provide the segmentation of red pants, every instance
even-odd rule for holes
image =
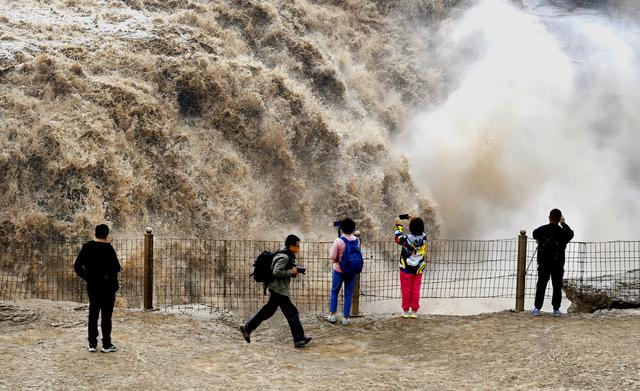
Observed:
[[[407,311],[411,308],[415,312],[419,309],[420,305],[419,303],[420,297],[421,283],[423,274],[411,274],[400,271],[400,280],[402,299],[402,303],[401,303],[403,311]]]

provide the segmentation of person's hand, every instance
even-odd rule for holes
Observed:
[[[291,275],[292,277],[296,277],[298,275],[298,271],[297,267],[293,267],[290,271],[291,271]]]
[[[565,217],[563,216],[561,216],[560,220],[560,224],[564,224],[565,222]]]

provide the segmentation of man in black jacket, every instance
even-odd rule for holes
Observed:
[[[561,316],[560,307],[562,296],[561,290],[562,286],[565,260],[565,251],[567,243],[573,238],[574,233],[566,223],[564,217],[559,209],[554,209],[550,211],[549,220],[549,224],[541,226],[533,231],[533,237],[538,243],[538,277],[534,307],[531,314],[538,317],[543,304],[547,284],[550,278],[553,286],[552,303],[554,316]]]
[[[110,230],[107,225],[102,224],[95,227],[95,239],[84,244],[74,264],[74,270],[87,284],[87,290],[89,298],[89,306],[88,329],[89,352],[96,352],[98,333],[97,323],[99,315],[101,315],[102,345],[101,352],[115,352],[118,348],[111,343],[112,315],[115,302],[115,294],[119,287],[118,282],[118,274],[121,268],[115,251],[107,239]]]

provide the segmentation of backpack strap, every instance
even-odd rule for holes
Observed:
[[[346,254],[347,253],[349,244],[347,239],[343,236],[340,236],[340,238],[343,242],[345,246],[345,247],[341,255],[340,261],[339,263],[343,273],[345,272],[343,265],[343,260],[345,261],[345,265],[347,264],[348,260],[348,258],[345,258]]]
[[[287,268],[289,268],[293,267],[292,255],[286,250],[278,250],[273,253],[271,268],[273,271],[274,263],[275,262],[273,262],[277,254],[283,254],[287,255],[288,259]]]

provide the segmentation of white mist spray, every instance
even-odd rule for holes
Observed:
[[[410,157],[416,182],[439,206],[443,236],[450,238],[495,238],[514,237],[522,227],[528,231],[546,222],[549,210],[556,207],[561,209],[576,233],[576,240],[640,239],[640,144],[637,139],[640,134],[640,81],[638,77],[640,45],[640,30],[629,22],[624,26],[594,11],[578,10],[561,12],[542,1],[525,10],[514,8],[509,1],[479,1],[459,19],[442,27],[434,54],[448,71],[450,93],[439,105],[429,108],[411,120],[397,143],[399,148]]]

